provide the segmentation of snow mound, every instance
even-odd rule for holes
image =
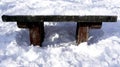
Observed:
[[[120,1],[118,0],[67,0],[1,0],[0,3],[0,18],[3,14],[12,15],[117,15],[118,19],[117,23],[103,23],[102,28],[97,30],[98,29],[94,29],[89,31],[90,37],[88,41],[89,45],[88,46],[86,42],[79,44],[77,47],[75,41],[76,23],[72,22],[70,23],[60,22],[62,23],[49,22],[45,22],[45,31],[46,33],[45,40],[42,45],[44,46],[42,47],[32,46],[29,46],[30,42],[29,41],[29,33],[28,29],[22,29],[18,28],[16,23],[11,22],[7,23],[3,22],[1,18],[0,21],[0,67],[11,67],[119,67],[120,65],[120,37],[120,23],[119,19],[120,15]]]

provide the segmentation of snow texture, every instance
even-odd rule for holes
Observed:
[[[89,31],[90,36],[89,37],[89,44],[88,46],[86,42],[79,44],[77,47],[75,41],[76,23],[73,22],[69,23],[61,22],[62,23],[45,22],[45,31],[46,33],[45,40],[42,45],[43,45],[43,47],[33,46],[29,46],[30,42],[29,41],[29,33],[28,29],[21,29],[17,27],[16,23],[11,22],[7,23],[8,22],[3,22],[1,18],[0,21],[0,67],[120,67],[120,20],[119,22],[120,16],[120,0],[0,0],[0,18],[3,14],[12,15],[117,15],[118,19],[117,23],[103,23],[102,28],[100,29],[93,29]]]

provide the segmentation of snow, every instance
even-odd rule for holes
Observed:
[[[0,0],[0,18],[3,14],[14,15],[117,15],[118,19],[117,23],[103,23],[103,24],[101,29],[93,29],[89,31],[90,36],[88,41],[89,45],[88,46],[86,42],[79,44],[77,47],[75,41],[76,23],[73,22],[69,23],[62,22],[60,23],[45,22],[45,33],[46,31],[45,39],[43,43],[43,47],[33,46],[29,46],[30,42],[29,41],[29,33],[28,29],[22,29],[18,28],[16,23],[11,22],[7,23],[3,22],[1,18],[0,21],[0,67],[51,67],[119,67],[120,65],[120,27],[120,0]]]

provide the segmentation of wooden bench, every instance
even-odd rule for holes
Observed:
[[[77,22],[76,37],[75,35],[77,44],[81,43],[82,42],[86,42],[88,39],[88,33],[89,29],[100,29],[102,25],[102,22],[116,22],[117,20],[117,16],[68,16],[64,15],[66,16],[58,15],[3,15],[2,18],[3,21],[8,22],[17,22],[18,27],[21,28],[28,28],[30,33],[30,40],[31,44],[36,45],[42,46],[42,42],[44,41],[45,32],[44,31],[44,23],[45,21],[50,22],[50,21],[53,22]]]

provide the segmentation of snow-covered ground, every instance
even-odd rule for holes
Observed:
[[[46,33],[45,40],[43,43],[43,47],[29,46],[29,33],[28,29],[21,29],[17,27],[16,23],[11,22],[7,23],[3,22],[1,18],[0,21],[0,67],[120,67],[120,20],[120,0],[0,0],[0,18],[3,14],[12,15],[117,15],[118,19],[117,23],[103,23],[102,28],[97,30],[96,29],[92,30],[91,29],[89,33],[90,35],[89,41],[88,41],[90,45],[89,44],[88,46],[86,42],[80,44],[79,46],[74,46],[76,45],[75,41],[76,23],[70,22],[72,23],[51,23],[45,22],[45,31]]]

